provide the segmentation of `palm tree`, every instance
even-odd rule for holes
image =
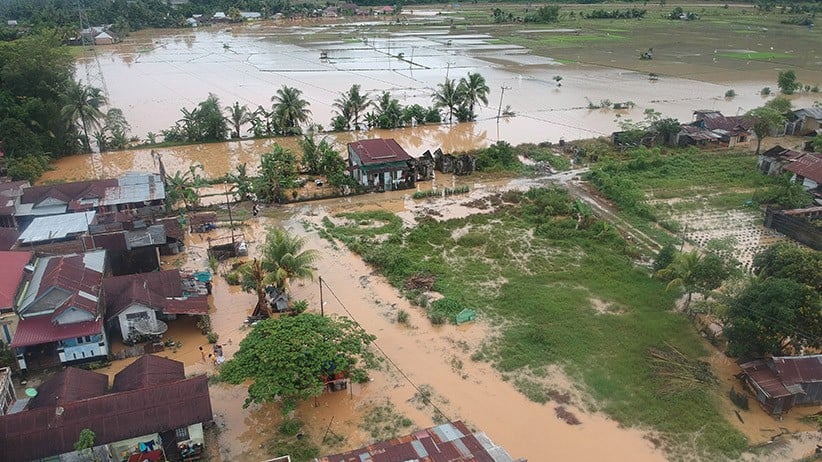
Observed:
[[[438,85],[438,90],[435,91],[433,95],[433,100],[436,107],[448,108],[448,114],[449,124],[453,122],[453,115],[463,100],[462,92],[458,85],[455,82],[455,80],[446,78],[445,82]]]
[[[294,279],[313,279],[314,271],[311,265],[320,255],[316,250],[302,250],[305,242],[303,238],[289,234],[281,228],[271,228],[268,233],[263,251],[263,267],[270,272],[276,273],[275,284],[279,289],[285,291],[289,282]]]
[[[246,105],[239,106],[239,102],[235,102],[232,106],[228,106],[224,109],[230,114],[225,118],[234,128],[233,138],[241,138],[241,126],[247,123],[251,122],[253,116]]]
[[[380,98],[373,103],[377,111],[378,118],[377,121],[378,127],[384,129],[391,129],[398,128],[402,124],[404,114],[397,99],[392,99],[390,93],[386,91],[382,93]]]
[[[341,97],[336,100],[333,105],[339,109],[339,114],[347,120],[347,128],[350,128],[350,124],[353,120],[355,130],[359,130],[359,120],[360,116],[367,108],[369,104],[368,93],[361,94],[360,91],[361,88],[359,84],[354,84],[349,91],[342,93]]]
[[[463,102],[467,103],[470,111],[473,115],[475,104],[481,102],[486,105],[488,104],[488,100],[487,95],[489,94],[490,90],[484,78],[481,74],[468,72],[467,79],[463,78],[460,80],[459,87],[461,87],[463,96]]]
[[[202,177],[196,172],[203,169],[202,164],[194,164],[190,166],[188,171],[184,172],[176,171],[174,175],[166,175],[165,182],[166,186],[167,198],[166,204],[171,209],[178,201],[182,200],[186,209],[199,203],[199,196],[197,192],[197,187],[201,185],[203,181]]]
[[[656,273],[658,277],[669,280],[667,287],[668,290],[678,287],[684,289],[687,295],[686,304],[686,309],[690,304],[693,292],[697,290],[697,272],[703,256],[696,250],[690,252],[678,254],[670,265]]]
[[[183,113],[183,118],[177,121],[178,124],[182,123],[182,131],[187,141],[193,141],[199,139],[201,130],[200,129],[198,121],[198,108],[195,108],[190,111],[186,108],[181,108],[181,112]]]
[[[295,134],[299,133],[299,124],[307,121],[311,112],[308,108],[309,103],[300,97],[302,93],[299,89],[292,87],[284,86],[280,89],[278,89],[275,95],[270,99],[274,102],[273,109],[276,114],[276,118],[281,128],[281,134]]]
[[[79,121],[83,129],[84,139],[83,141],[86,151],[91,151],[89,133],[89,129],[100,128],[102,120],[106,117],[100,108],[107,104],[107,99],[99,88],[84,85],[80,82],[72,82],[67,88],[63,96],[65,103],[61,110],[61,114],[66,122],[70,126]]]

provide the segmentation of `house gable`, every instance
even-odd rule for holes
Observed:
[[[74,307],[70,307],[54,318],[53,322],[59,325],[63,325],[87,321],[91,321],[95,319],[94,315],[84,310]]]

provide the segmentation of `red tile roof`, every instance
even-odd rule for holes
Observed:
[[[412,157],[393,139],[369,139],[347,144],[357,155],[360,159],[363,165],[369,165],[412,160]]]
[[[26,409],[31,410],[46,407],[51,408],[55,406],[102,395],[106,393],[108,386],[108,377],[102,374],[77,368],[69,367],[59,372],[41,384],[37,389],[38,394],[28,402]]]
[[[24,275],[24,268],[31,260],[33,252],[6,251],[0,251],[0,292],[0,310],[4,310],[13,309],[17,292]]]
[[[206,297],[191,297],[183,299],[182,279],[178,270],[168,270],[164,271],[136,274],[107,278],[103,280],[104,291],[106,295],[107,313],[107,318],[110,319],[117,315],[134,303],[140,303],[156,310],[160,310],[167,314],[207,314],[209,305]]]
[[[20,347],[36,345],[73,338],[100,334],[103,330],[103,322],[102,318],[92,321],[87,321],[60,325],[52,322],[52,316],[48,315],[43,315],[20,319],[10,345],[12,347]]]
[[[148,388],[155,384],[165,383],[177,381],[185,378],[184,363],[149,354],[138,357],[138,359],[115,375],[112,391],[118,392]]]
[[[67,204],[73,203],[78,206],[77,201],[84,199],[101,199],[105,197],[105,191],[107,187],[114,187],[118,186],[118,179],[106,179],[104,180],[95,180],[48,185],[31,187],[24,190],[21,203],[29,203],[38,204],[44,200],[50,198],[56,199]]]
[[[794,159],[784,167],[784,170],[789,171],[805,178],[810,179],[819,184],[822,184],[822,155],[818,155],[810,153],[806,153],[805,155]]]
[[[21,412],[0,417],[0,462],[15,462],[42,458],[73,451],[73,447],[81,430],[87,428],[95,432],[95,444],[105,444],[143,435],[171,430],[213,420],[207,377],[201,376],[152,385],[148,387],[103,395],[65,403],[58,407],[50,406]]]
[[[70,307],[77,307],[95,315],[99,314],[98,309],[98,302],[90,299],[79,294],[81,291],[99,298],[102,286],[102,274],[86,266],[84,254],[77,254],[68,256],[56,257],[49,259],[37,292],[38,298],[54,287],[58,287],[67,291],[71,294],[61,305],[56,307],[53,317],[57,316]]]

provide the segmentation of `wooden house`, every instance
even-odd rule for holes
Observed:
[[[743,379],[748,388],[755,394],[757,399],[765,410],[773,415],[782,415],[796,405],[811,404],[822,404],[822,355],[812,355],[810,356],[776,357],[748,362],[740,365]]]
[[[415,178],[411,171],[410,162],[414,159],[393,139],[372,139],[348,143],[348,150],[349,171],[354,179],[365,188],[380,191],[385,191],[409,188],[414,186]]]

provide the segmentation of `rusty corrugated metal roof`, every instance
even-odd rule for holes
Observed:
[[[318,462],[385,462],[408,461],[431,462],[496,462],[511,461],[511,457],[497,446],[493,445],[487,437],[482,438],[488,443],[484,444],[460,421],[456,421],[416,432],[412,434],[386,441],[376,443],[366,447],[344,453],[327,456],[314,460]],[[490,449],[495,449],[494,456],[489,453]]]
[[[822,382],[822,355],[812,355],[810,356],[776,357],[765,360],[755,360],[740,365],[741,368],[758,387],[772,399],[790,396],[802,392],[801,384]]]

